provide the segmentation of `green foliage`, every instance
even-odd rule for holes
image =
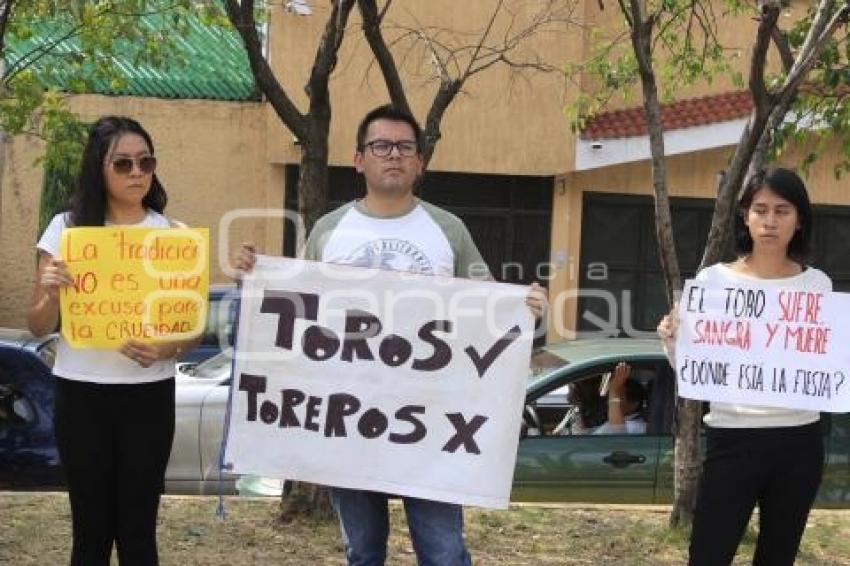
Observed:
[[[731,76],[733,84],[740,88],[745,88],[744,75],[731,64],[740,54],[721,45],[716,36],[717,27],[723,18],[745,14],[757,15],[754,0],[726,0],[722,2],[703,0],[649,0],[646,11],[655,16],[652,39],[652,57],[663,101],[669,101],[681,88],[703,81],[710,83],[718,74]],[[775,160],[790,148],[805,147],[807,152],[800,165],[805,173],[830,144],[837,143],[843,157],[833,170],[837,178],[850,170],[850,41],[846,24],[823,49],[784,122],[773,132],[769,158]],[[639,82],[638,69],[629,36],[629,21],[622,9],[628,4],[609,1],[604,5],[619,8],[623,16],[623,26],[615,40],[597,33],[593,36],[594,51],[588,61],[567,68],[570,73],[583,73],[592,78],[597,88],[591,92],[583,92],[567,110],[574,129],[580,129],[588,118],[603,110],[615,96],[626,100]],[[793,56],[797,56],[810,30],[817,6],[812,5],[784,31]],[[766,75],[765,83],[770,91],[777,92],[786,78],[784,71]],[[723,13],[713,12],[719,5]]]
[[[623,45],[617,42],[606,43],[596,35],[594,39],[596,48],[592,57],[584,63],[569,65],[566,70],[568,75],[573,76],[583,72],[593,78],[600,85],[596,91],[581,90],[575,102],[567,108],[572,128],[575,131],[582,128],[586,119],[603,110],[613,96],[619,95],[628,100],[631,90],[638,81],[638,72],[637,63],[633,50],[623,50]]]
[[[647,3],[647,14],[653,17],[651,53],[662,100],[669,101],[683,88],[704,81],[710,83],[717,74],[730,74],[734,83],[743,85],[743,78],[739,72],[734,71],[732,63],[740,54],[723,46],[717,38],[718,27],[722,17],[737,15],[752,8],[751,4],[742,0],[726,0],[722,3],[708,0],[652,0]],[[569,74],[584,73],[593,79],[596,88],[590,92],[584,92],[567,110],[573,129],[580,128],[588,118],[601,111],[617,96],[626,102],[639,83],[637,59],[630,40],[631,16],[625,11],[628,3],[608,2],[604,6],[620,10],[623,26],[613,36],[592,35],[592,52],[587,61],[566,68]],[[721,14],[715,13],[719,6],[724,10]]]
[[[181,64],[175,40],[188,31],[189,18],[194,12],[193,2],[189,0],[112,0],[108,1],[56,0],[29,0],[7,3],[11,11],[2,47],[2,55],[5,63],[0,84],[0,127],[9,135],[25,133],[41,137],[49,142],[58,135],[53,133],[54,128],[64,129],[75,118],[64,107],[64,98],[56,92],[79,93],[96,91],[98,86],[119,89],[126,86],[115,54],[120,53],[138,66],[162,67]]]
[[[41,160],[44,165],[44,173],[39,214],[39,226],[38,233],[42,233],[53,216],[63,210],[73,189],[76,177],[79,171],[81,156],[86,137],[86,126],[66,114],[68,109],[51,102],[44,110],[44,119],[51,123],[44,127],[52,132],[52,138],[44,156]],[[54,94],[51,98],[57,98]]]
[[[216,26],[226,28],[232,28],[232,24],[222,6],[219,2],[204,2],[200,7],[196,7],[196,15],[199,17],[202,24],[208,26]]]
[[[840,148],[841,158],[834,167],[833,172],[837,179],[850,170],[850,43],[845,25],[826,45],[795,100],[787,118],[773,134],[770,158],[777,159],[790,147],[806,147],[807,151],[801,163],[801,168],[805,174],[824,151],[834,143]],[[800,50],[811,27],[815,10],[813,6],[808,8],[804,17],[795,22],[786,35],[790,47],[795,56]],[[770,84],[779,84],[785,77],[784,72],[772,77]]]
[[[65,202],[76,176],[86,132],[85,127],[67,106],[67,95],[108,89],[119,90],[127,86],[116,54],[138,66],[161,68],[182,64],[176,41],[189,31],[189,21],[198,9],[213,16],[215,8],[189,0],[11,0],[5,4],[10,11],[5,36],[0,39],[4,64],[0,81],[0,128],[8,135],[29,134],[46,141],[46,154],[37,160],[46,168],[40,215],[40,229]]]

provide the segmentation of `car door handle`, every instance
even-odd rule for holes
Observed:
[[[643,455],[634,455],[624,451],[614,451],[603,459],[604,462],[611,465],[616,468],[623,468],[633,464],[642,464],[646,461],[646,457]]]

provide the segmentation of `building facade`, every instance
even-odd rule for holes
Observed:
[[[612,335],[648,331],[666,308],[654,237],[648,143],[635,96],[613,101],[612,110],[594,119],[580,132],[572,132],[564,109],[594,82],[580,73],[566,81],[562,73],[521,72],[505,65],[495,65],[471,78],[443,118],[441,138],[421,190],[421,196],[462,216],[498,279],[524,283],[540,278],[548,285],[553,306],[548,339],[571,338],[578,331]],[[191,225],[210,226],[213,243],[212,281],[225,282],[222,266],[230,250],[243,241],[254,241],[267,254],[296,254],[294,231],[279,211],[294,206],[300,146],[267,103],[253,96],[193,96],[189,90],[171,96],[138,91],[74,96],[71,107],[88,121],[104,114],[126,114],[139,120],[152,133],[160,163],[159,173],[171,198],[167,213]],[[726,165],[749,111],[748,100],[729,77],[718,77],[711,85],[701,84],[680,93],[677,102],[665,105],[668,178],[683,272],[690,274],[699,262],[720,170]],[[43,143],[17,136],[7,141],[0,216],[1,326],[23,327],[34,277],[39,198],[45,172],[34,161],[44,150]],[[351,169],[357,122],[369,109],[388,100],[383,81],[353,12],[331,82],[333,116],[330,139],[331,201],[338,204],[363,193],[362,183]],[[268,18],[268,52],[275,74],[302,110],[308,106],[303,92],[328,12],[316,1],[312,16],[297,16],[276,5]],[[589,28],[614,31],[619,25],[614,9],[602,10],[595,0],[578,2],[570,18],[588,25],[533,35],[516,56],[546,61],[562,69],[591,52]],[[387,39],[399,38],[411,28],[456,28],[461,44],[481,31],[495,3],[416,0],[404,11],[395,6],[388,16]],[[831,174],[839,149],[830,147],[806,179],[818,208],[819,238],[826,244],[846,232],[850,195]],[[436,89],[427,53],[411,48],[398,60],[413,110],[423,122]],[[747,39],[753,36],[756,23],[744,15],[722,26],[722,40],[740,47],[741,68],[747,65]],[[836,278],[839,288],[850,288],[848,261],[824,245],[815,262]],[[514,19],[497,20],[494,37],[532,15],[533,3],[524,3]],[[794,166],[803,149],[785,155],[783,162]]]

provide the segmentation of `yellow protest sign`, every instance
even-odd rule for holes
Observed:
[[[72,228],[63,230],[59,255],[66,263],[75,284],[63,289],[60,295],[61,333],[71,346],[81,348],[116,348],[130,339],[151,342],[190,339],[202,332],[205,325],[209,282],[209,234],[207,228],[153,228],[109,226]]]

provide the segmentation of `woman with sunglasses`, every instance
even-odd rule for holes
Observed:
[[[793,564],[822,475],[824,449],[819,412],[712,402],[704,420],[706,427],[706,453],[698,492],[690,546],[690,564],[713,566],[731,564],[756,503],[759,508],[759,532],[753,563],[757,565],[781,566]],[[762,286],[827,292],[832,290],[831,280],[823,272],[807,265],[812,227],[812,212],[805,185],[796,173],[788,169],[774,168],[755,175],[745,188],[738,207],[734,232],[738,259],[730,264],[716,264],[698,273],[697,280],[730,286],[756,281]],[[661,321],[657,329],[672,360],[677,323],[675,310]]]
[[[57,444],[71,502],[73,534],[71,565],[107,566],[115,543],[121,565],[157,565],[158,561],[155,532],[158,507],[174,432],[174,357],[197,344],[193,341],[147,344],[130,339],[118,351],[74,349],[60,336],[53,372],[56,376],[54,425]],[[127,117],[102,117],[91,127],[82,160],[80,172],[68,211],[54,216],[38,243],[38,277],[34,287],[28,319],[31,332],[39,336],[55,330],[59,322],[59,289],[73,283],[60,253],[60,235],[66,227],[125,225],[165,228],[178,225],[162,215],[168,198],[156,174],[153,140],[139,123]]]

